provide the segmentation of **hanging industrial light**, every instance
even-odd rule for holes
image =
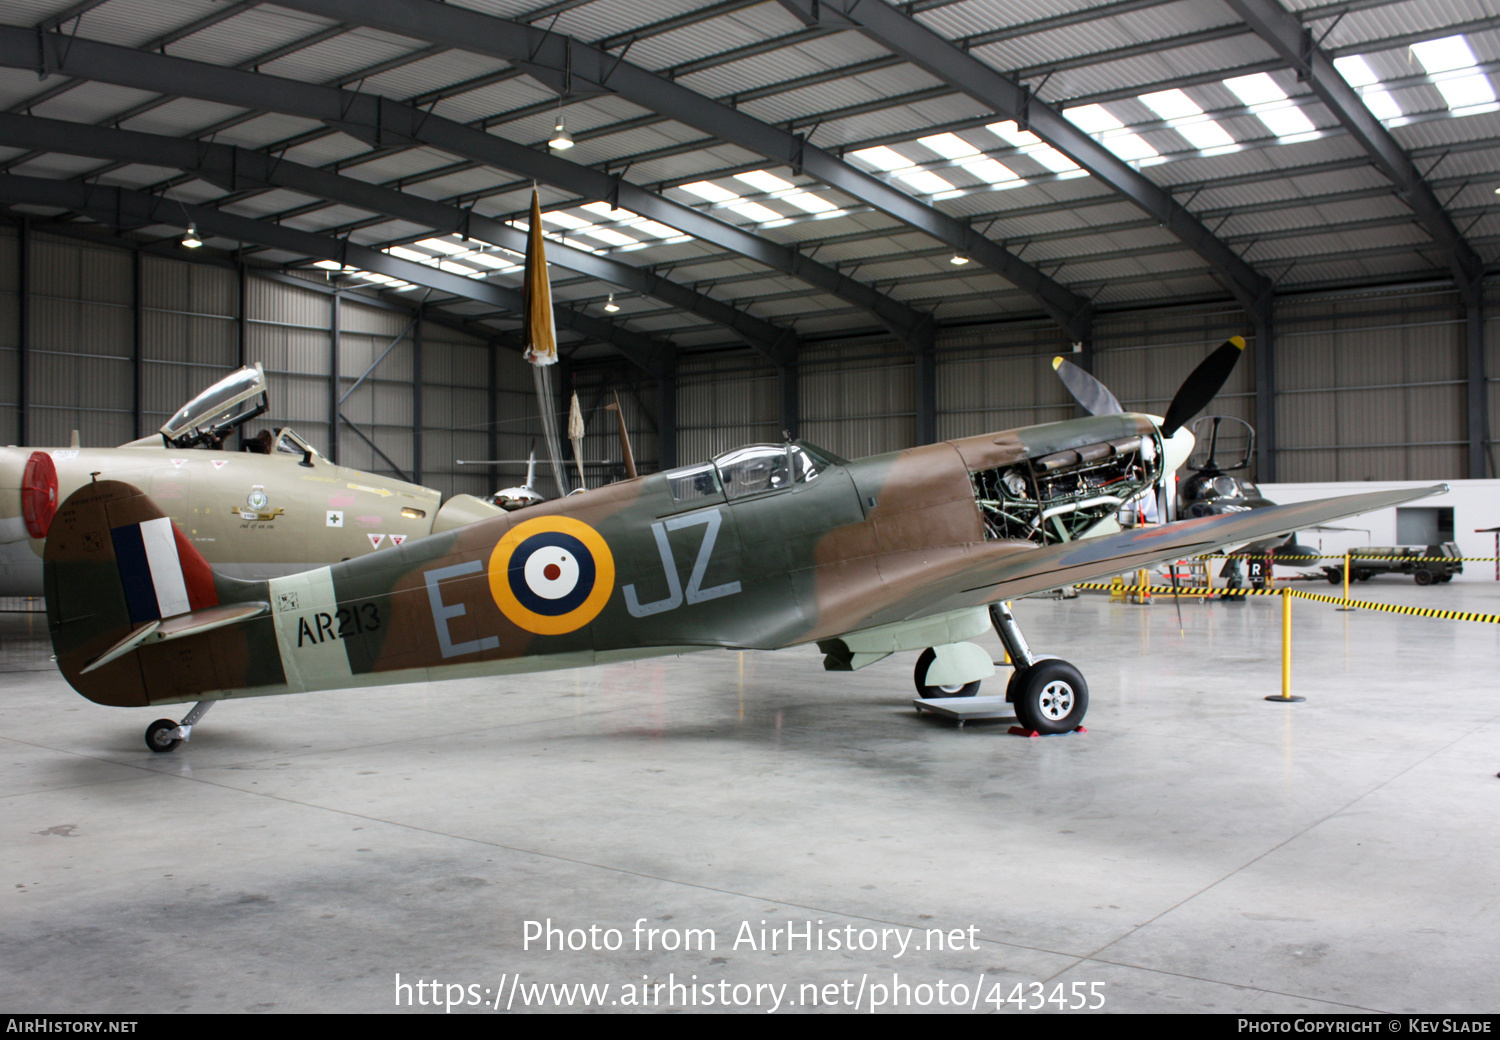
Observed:
[[[553,135],[548,143],[550,148],[557,150],[565,150],[573,147],[575,143],[566,128],[562,108],[562,100],[560,96],[559,101],[559,108]]]
[[[610,293],[604,308],[605,312],[613,313],[619,311],[620,307],[615,302],[613,293]]]
[[[202,246],[203,242],[198,233],[195,223],[190,223],[187,231],[181,240],[181,244],[184,248],[195,249]]]
[[[950,264],[957,266],[961,266],[970,262],[970,260],[964,253],[955,253],[950,259]]]

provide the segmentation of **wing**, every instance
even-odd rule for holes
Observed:
[[[913,568],[890,582],[880,597],[883,605],[858,628],[888,624],[1043,591],[1246,542],[1288,533],[1448,491],[1446,483],[1426,488],[1379,492],[1270,507],[1241,513],[1204,517],[1045,547],[1031,547],[1012,542],[994,542],[960,559],[946,561],[938,568]]]

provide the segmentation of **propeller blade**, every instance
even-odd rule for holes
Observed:
[[[1245,340],[1239,336],[1233,336],[1218,348],[1193,371],[1182,384],[1167,410],[1161,429],[1162,437],[1170,437],[1213,399],[1227,380],[1245,347]]]
[[[1053,366],[1059,377],[1078,403],[1088,412],[1093,415],[1115,414],[1124,412],[1124,408],[1107,387],[1092,375],[1063,357],[1054,357]]]

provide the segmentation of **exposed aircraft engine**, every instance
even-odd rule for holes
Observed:
[[[987,539],[1026,540],[1045,545],[1074,539],[1101,520],[1117,514],[1124,505],[1150,489],[1162,476],[1162,450],[1154,437],[1133,436],[1051,453],[1011,465],[971,474],[976,500],[985,523]]]

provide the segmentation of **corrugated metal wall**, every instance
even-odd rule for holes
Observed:
[[[489,467],[455,465],[458,460],[487,460],[491,458],[489,377],[492,350],[512,358],[513,352],[500,350],[428,321],[422,325],[422,482],[447,494],[462,493],[483,496],[494,492],[507,481],[496,482]],[[514,450],[513,444],[503,450]]]
[[[307,287],[250,274],[242,328],[240,275],[233,268],[141,255],[137,312],[135,256],[128,251],[34,231],[30,238],[28,429],[19,431],[20,235],[0,227],[0,430],[19,443],[60,446],[78,428],[85,444],[118,444],[155,429],[181,402],[241,362],[261,361],[271,377],[271,414],[254,426],[292,425],[315,445],[331,447],[332,296],[311,280]],[[1333,294],[1277,304],[1277,459],[1282,481],[1466,478],[1465,312],[1454,292],[1426,290]],[[530,369],[517,354],[428,321],[422,324],[421,458],[415,457],[415,354],[410,315],[344,295],[337,366],[344,413],[380,452],[347,427],[338,434],[339,461],[377,472],[403,471],[444,492],[484,493],[522,482],[528,450],[541,431]],[[938,436],[945,439],[1071,417],[1074,405],[1051,369],[1051,358],[1070,349],[1044,322],[943,330],[938,337],[935,373]],[[1211,410],[1256,422],[1255,343],[1243,312],[1221,304],[1102,316],[1095,325],[1094,369],[1127,407],[1160,414],[1188,371],[1230,334],[1246,335],[1251,347]],[[807,345],[799,361],[800,435],[845,456],[856,457],[906,447],[916,439],[915,365],[911,353],[890,339]],[[748,442],[781,438],[780,388],[774,367],[749,351],[683,359],[677,376],[678,460],[686,464]],[[661,406],[657,381],[619,362],[554,371],[560,428],[566,427],[565,385],[577,386],[585,410],[590,484],[613,472],[620,455],[613,417],[602,409],[617,388],[643,473],[657,468]],[[1500,341],[1486,335],[1490,414],[1500,413]],[[545,458],[537,473],[539,490],[554,493]],[[458,467],[455,460],[517,460],[502,465]],[[140,385],[136,387],[136,317],[140,320]]]
[[[131,253],[85,246],[70,240],[34,233],[30,245],[31,270],[29,375],[28,382],[29,436],[41,444],[67,444],[71,430],[78,430],[84,444],[117,444],[134,438],[134,282]]]
[[[604,408],[618,396],[638,470],[643,473],[660,470],[658,429],[659,417],[659,393],[656,381],[633,369],[583,371],[574,381],[585,423],[584,458],[589,487],[598,486],[602,481],[618,479],[623,476],[623,454],[620,447],[617,418]]]
[[[245,281],[243,330],[241,318],[241,274],[234,268],[149,255],[32,231],[30,238],[30,310],[27,430],[20,431],[20,229],[0,227],[0,429],[5,440],[40,446],[65,445],[75,428],[86,446],[116,445],[154,431],[186,400],[235,368],[244,363],[261,362],[270,378],[270,412],[247,425],[248,432],[289,425],[324,452],[330,451],[330,387],[333,296],[311,279],[307,288],[251,273]],[[415,475],[412,312],[384,307],[344,294],[339,309],[339,382],[343,413],[389,460],[346,425],[338,433],[338,460],[375,473]],[[454,457],[490,458],[490,349],[485,341],[424,321],[423,482],[447,494],[459,491],[482,495],[494,490],[485,470],[454,467]],[[525,367],[515,352],[501,350],[501,367]],[[527,375],[526,394],[514,400],[534,413]],[[140,326],[139,385],[137,380],[136,321]],[[526,440],[524,428],[514,434],[518,444]]]
[[[915,364],[911,353],[895,341],[879,340],[836,346],[816,345],[805,350],[800,361],[800,436],[841,455],[852,458],[896,450],[915,442]],[[760,439],[780,440],[780,433],[773,379],[769,435]]]
[[[1314,300],[1277,308],[1278,481],[1288,482],[1466,478],[1466,447],[1465,312],[1455,293],[1429,292]]]
[[[937,380],[938,438],[954,438],[1072,418],[1074,411],[1073,401],[1052,370],[1052,358],[1069,350],[1052,329],[1023,325],[1007,327],[979,327],[945,331],[938,336]]]
[[[19,234],[16,228],[0,228],[0,443],[25,443],[18,426],[19,318],[19,295],[20,281],[18,252]]]
[[[756,355],[738,353],[683,360],[678,369],[678,462],[685,463],[700,461],[741,444],[781,440],[778,382],[774,367]],[[803,415],[811,415],[804,397]]]
[[[234,271],[218,267],[175,262],[152,256],[141,256],[141,412],[138,437],[155,432],[181,404],[239,366],[239,281]]]
[[[333,452],[329,408],[329,379],[332,357],[332,321],[330,297],[311,288],[304,290],[285,283],[250,277],[246,291],[246,364],[262,363],[270,382],[270,412],[255,423],[256,428],[292,426],[305,440],[332,456]]]
[[[358,304],[352,297],[344,297],[339,314],[339,353],[340,413],[349,425],[340,428],[339,463],[409,481],[416,475],[413,433],[416,420],[416,401],[414,395],[414,316]]]

